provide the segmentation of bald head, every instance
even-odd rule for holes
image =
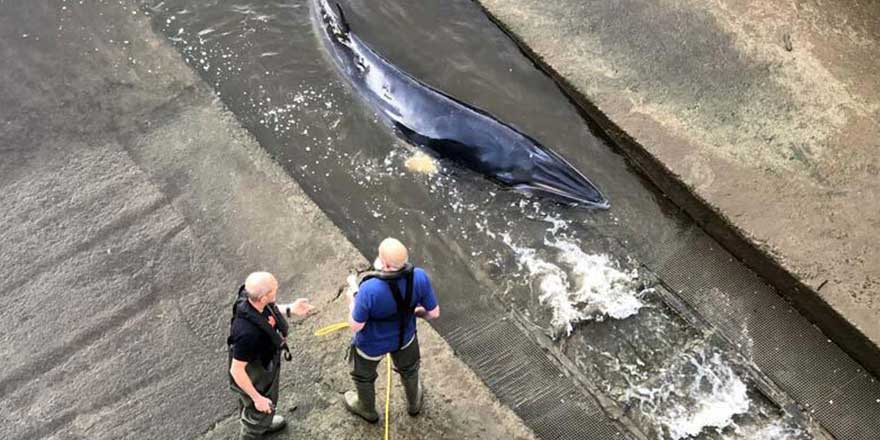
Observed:
[[[399,240],[392,238],[387,238],[379,244],[379,257],[384,264],[384,269],[386,270],[393,271],[402,269],[408,261],[408,252],[406,248]]]
[[[245,289],[250,300],[256,301],[263,297],[276,291],[278,287],[278,283],[275,277],[270,272],[254,272],[247,276],[245,283]]]

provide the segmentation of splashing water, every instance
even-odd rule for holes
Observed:
[[[702,352],[682,354],[679,362],[669,368],[654,385],[636,385],[626,392],[630,400],[636,402],[641,412],[654,420],[660,431],[665,432],[664,438],[679,440],[699,435],[704,429],[713,428],[719,431],[734,424],[733,416],[748,412],[751,404],[747,391],[747,386],[724,360],[718,351],[710,348]]]
[[[768,424],[760,426],[741,428],[737,427],[736,431],[732,435],[723,437],[730,440],[802,440],[814,438],[806,432],[796,427],[787,424],[781,420],[774,420]]]
[[[545,241],[546,245],[558,251],[559,264],[555,264],[539,257],[536,249],[519,246],[513,243],[509,234],[502,234],[502,239],[515,253],[518,265],[528,271],[530,280],[537,283],[540,291],[539,302],[543,305],[549,306],[552,312],[551,325],[557,334],[564,332],[567,336],[571,334],[574,324],[588,320],[602,321],[606,316],[615,319],[624,319],[637,313],[643,304],[639,297],[646,291],[638,289],[638,271],[634,269],[627,271],[619,269],[614,261],[608,255],[600,254],[596,255],[584,253],[574,242],[563,240]]]

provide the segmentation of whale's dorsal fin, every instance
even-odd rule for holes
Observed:
[[[340,27],[342,32],[346,33],[350,33],[350,28],[349,24],[346,19],[342,8],[339,3],[335,3],[336,8],[339,14]]]

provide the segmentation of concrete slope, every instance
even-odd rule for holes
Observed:
[[[380,438],[381,426],[366,425],[344,412],[339,395],[351,386],[343,356],[349,337],[344,332],[320,340],[310,335],[317,327],[343,320],[347,308],[336,295],[350,269],[367,262],[338,230],[229,115],[173,49],[154,33],[136,2],[51,2],[0,2],[0,206],[0,291],[5,305],[0,311],[0,408],[0,439],[141,439],[232,438],[237,430],[236,405],[227,389],[225,344],[231,297],[248,271],[266,268],[280,276],[282,301],[309,295],[320,313],[293,326],[294,361],[284,366],[280,410],[294,420],[291,427],[274,438]],[[521,422],[498,402],[428,325],[421,326],[428,404],[421,418],[404,417],[403,391],[395,384],[392,395],[393,438],[534,438]]]
[[[880,130],[880,49],[880,6],[870,2],[736,2],[720,0],[710,2],[634,0],[610,2],[591,1],[479,0],[483,6],[545,70],[552,74],[590,116],[598,121],[622,149],[663,190],[736,255],[782,290],[812,321],[875,374],[880,373],[880,326],[877,319],[880,308],[880,249],[876,246],[880,225],[880,184],[876,152]]]

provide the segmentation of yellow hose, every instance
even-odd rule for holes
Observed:
[[[391,380],[391,359],[390,354],[386,354],[387,374],[386,391],[385,414],[385,427],[384,440],[389,440],[389,430],[390,410],[390,406]]]
[[[345,322],[342,322],[330,325],[317,330],[314,334],[316,336],[324,336],[339,330],[349,327],[349,323]]]

